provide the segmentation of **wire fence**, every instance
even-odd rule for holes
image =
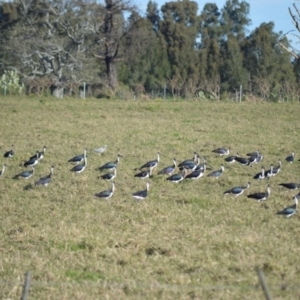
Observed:
[[[129,288],[139,290],[160,290],[176,292],[183,292],[184,290],[205,291],[223,291],[227,290],[233,291],[237,290],[242,291],[262,291],[262,292],[267,300],[272,300],[271,291],[275,292],[278,291],[300,291],[300,285],[294,286],[268,286],[263,271],[259,269],[257,270],[258,280],[257,285],[248,286],[244,285],[239,286],[237,285],[199,285],[163,284],[157,283],[149,284],[137,281],[121,282],[114,282],[103,280],[95,282],[87,282],[89,281],[80,282],[72,281],[68,282],[56,281],[48,282],[32,280],[32,274],[29,270],[25,275],[25,279],[23,282],[19,280],[11,281],[0,280],[0,288],[6,286],[23,286],[22,294],[20,298],[22,300],[26,300],[29,298],[30,288],[40,287],[44,288],[52,287],[63,288],[72,287],[70,288],[81,287],[86,287],[90,288],[95,287],[99,288],[122,289]]]

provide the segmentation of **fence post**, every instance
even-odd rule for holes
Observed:
[[[240,85],[240,95],[239,102],[241,102],[242,96],[242,85]]]
[[[25,280],[23,288],[22,297],[21,295],[21,300],[27,300],[27,295],[28,297],[30,287],[31,279],[31,272],[29,271],[27,271],[25,275]]]
[[[269,291],[268,286],[267,286],[264,274],[262,270],[258,269],[257,271],[260,283],[262,287],[265,297],[266,300],[272,300],[272,298]]]

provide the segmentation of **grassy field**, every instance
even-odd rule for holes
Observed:
[[[287,219],[275,213],[293,203],[292,198],[297,192],[278,188],[280,182],[299,182],[300,159],[300,108],[299,103],[237,103],[155,101],[151,102],[65,99],[59,100],[48,98],[23,99],[6,97],[0,99],[0,137],[1,163],[9,165],[0,180],[0,299],[20,299],[25,271],[32,271],[32,281],[29,299],[263,299],[263,293],[259,285],[256,268],[262,268],[274,299],[296,299],[300,297],[300,265],[299,212]],[[206,157],[212,169],[219,169],[224,162],[225,172],[218,180],[205,176],[196,181],[184,181],[179,184],[168,182],[156,172],[171,163],[174,157],[179,161],[192,157],[194,151]],[[262,163],[249,167],[236,164],[229,165],[210,151],[221,146],[230,147],[232,155],[238,152],[241,156],[258,149],[265,155]],[[149,197],[144,201],[136,203],[130,194],[145,187],[145,181],[134,177],[135,169],[147,161],[155,159],[158,150],[161,154],[161,160],[150,181]],[[118,153],[122,155],[117,171],[115,195],[107,201],[94,198],[94,194],[110,187],[111,183],[100,179],[99,167],[106,162],[115,160]],[[279,159],[283,161],[281,173],[270,179],[271,195],[264,203],[258,203],[245,197],[250,193],[266,190],[267,180],[256,181],[251,178],[264,166],[268,169],[271,163],[277,165]],[[23,163],[45,145],[47,149],[45,157],[36,167],[34,176],[27,180],[14,180],[14,176],[24,170]],[[70,172],[72,165],[66,161],[74,156],[83,153],[84,148],[88,149],[87,168],[81,175]],[[252,181],[250,189],[238,198],[222,195],[226,189]],[[53,179],[48,187],[34,186],[34,181],[49,173],[51,164],[55,166]],[[15,156],[7,161],[2,154],[10,148],[11,144],[15,144]],[[293,151],[297,154],[294,164],[287,164],[283,159]],[[108,144],[106,154],[95,154],[92,149]]]

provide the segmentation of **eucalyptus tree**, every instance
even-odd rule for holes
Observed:
[[[199,37],[198,52],[199,70],[199,74],[202,85],[202,89],[207,92],[211,94],[216,98],[219,98],[220,90],[220,45],[220,40],[222,32],[222,29],[220,25],[220,18],[221,14],[218,6],[214,3],[206,3],[203,8],[200,14]]]
[[[131,14],[128,19],[131,29],[128,33],[126,38],[122,44],[122,47],[124,59],[120,64],[119,71],[119,79],[125,84],[134,89],[137,88],[148,92],[154,89],[160,89],[165,82],[170,72],[170,67],[168,59],[166,43],[164,37],[158,29],[160,18],[156,3],[149,1],[146,16],[142,16],[136,12]]]
[[[236,37],[230,34],[227,38],[226,42],[223,42],[221,50],[221,62],[220,71],[221,85],[222,91],[231,92],[239,90],[240,86],[244,86],[242,87],[246,90],[248,86],[249,72],[244,66],[244,58],[243,53]]]
[[[198,73],[198,68],[196,50],[197,39],[199,30],[199,24],[200,20],[197,14],[198,6],[196,2],[185,0],[181,1],[174,1],[165,3],[161,8],[162,14],[162,19],[159,23],[159,29],[162,34],[163,35],[167,45],[168,57],[171,67],[171,78],[178,78],[180,82],[178,89],[180,84],[184,84],[191,76],[195,77]]]
[[[276,89],[276,85],[281,84],[287,81],[291,83],[295,83],[295,77],[293,71],[293,67],[289,55],[278,43],[281,33],[274,33],[274,25],[273,21],[268,23],[263,23],[248,36],[245,45],[243,46],[243,50],[245,57],[245,66],[251,75],[252,80],[257,93],[261,93],[264,92],[264,97],[268,97],[272,90]],[[286,39],[284,43],[288,43]],[[267,92],[263,91],[267,90]]]
[[[123,55],[124,59],[120,64],[119,72],[120,76],[119,77],[122,82],[132,88],[144,89],[145,91],[149,91],[153,89],[161,88],[163,83],[168,75],[170,67],[167,57],[166,44],[160,32],[155,29],[158,23],[158,15],[154,16],[152,8],[153,8],[153,3],[149,3],[147,7],[151,6],[149,14],[147,13],[146,17],[143,17],[137,13],[132,13],[128,20],[133,25],[129,25],[131,29],[128,33],[122,44]]]
[[[154,1],[150,0],[147,5],[147,7],[146,18],[151,22],[153,30],[158,33],[159,23],[161,19],[160,12],[158,6],[158,4]]]
[[[156,2],[149,1],[147,8],[146,18],[151,22],[153,30],[156,34],[155,39],[149,48],[149,52],[147,56],[149,55],[151,62],[150,72],[151,76],[147,81],[146,88],[151,89],[155,87],[162,87],[166,82],[166,78],[169,78],[171,73],[171,67],[170,63],[168,59],[168,50],[166,41],[163,34],[159,29],[159,27],[161,20],[161,15]]]
[[[241,48],[245,39],[247,32],[247,28],[250,24],[251,21],[249,17],[250,7],[248,3],[244,1],[234,0],[227,0],[221,11],[221,16],[220,23],[222,30],[220,45],[221,49],[221,55],[220,72],[222,89],[226,91],[232,91],[238,89],[241,84],[246,88],[247,88],[249,74],[244,66],[244,60],[242,50]]]
[[[243,41],[246,35],[247,28],[251,23],[251,19],[249,18],[250,12],[250,5],[246,1],[232,0],[227,0],[224,6],[221,11],[221,18],[220,23],[223,30],[223,37],[225,40],[228,35],[232,35],[236,37],[239,42]]]

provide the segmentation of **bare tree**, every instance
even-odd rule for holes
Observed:
[[[4,49],[14,59],[9,61],[2,60],[1,65],[2,69],[14,69],[18,70],[24,80],[28,81],[46,77],[51,81],[51,93],[57,97],[62,97],[66,86],[70,85],[70,83],[79,85],[86,81],[90,83],[94,82],[98,76],[99,69],[95,68],[95,60],[92,54],[93,49],[101,43],[101,31],[104,23],[103,8],[91,0],[57,0],[53,1],[49,0],[41,0],[37,1],[25,0],[17,0],[13,3],[18,7],[19,16],[18,21],[13,23],[8,30],[9,39],[7,39]]]
[[[184,86],[184,96],[187,98],[194,98],[201,89],[199,81],[200,79],[198,78],[200,77],[195,74],[191,76],[187,78],[187,79]]]
[[[255,78],[254,77],[253,83],[255,86],[255,88],[258,92],[260,97],[264,98],[263,99],[268,101],[270,97],[270,93],[272,88],[272,82],[270,82],[270,80],[262,76],[260,76]]]
[[[177,98],[181,97],[182,91],[183,88],[185,83],[183,79],[179,76],[174,75],[173,77],[168,79],[167,84],[167,89],[172,93],[174,100],[177,96]]]
[[[218,100],[220,100],[220,89],[221,85],[220,78],[221,77],[217,76],[211,79],[207,79],[203,80],[200,84],[201,90],[206,94],[210,95],[211,98]]]
[[[289,13],[298,32],[300,35],[300,12],[295,3],[293,5],[295,12],[295,14],[289,6]],[[300,57],[298,53],[299,51],[296,49],[292,47],[289,47],[282,42],[284,37],[292,31],[288,31],[290,32],[286,33],[282,36],[278,42],[282,48],[286,51],[297,60],[299,60]],[[300,39],[300,37],[296,35],[297,38]]]

